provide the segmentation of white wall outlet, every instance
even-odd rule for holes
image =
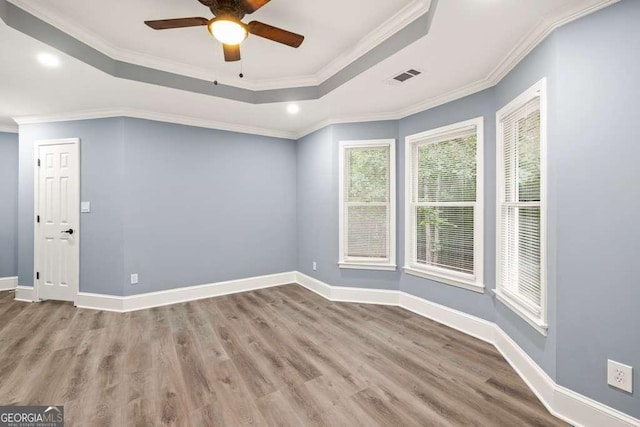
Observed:
[[[633,387],[633,368],[629,366],[610,360],[608,360],[607,371],[607,380],[609,385],[620,389],[629,393],[632,393]]]
[[[133,284],[138,284],[138,275],[136,272],[135,274],[131,274],[130,279],[130,283]]]
[[[317,262],[313,261],[312,267],[313,271],[317,271]]]

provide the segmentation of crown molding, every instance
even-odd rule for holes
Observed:
[[[0,132],[11,133],[18,133],[18,125],[2,124],[0,124]]]
[[[295,134],[290,132],[216,121],[192,117],[127,108],[120,108],[118,109],[92,110],[76,111],[50,115],[30,116],[14,117],[13,119],[20,125],[95,119],[121,117],[125,117],[142,119],[211,129],[286,139],[295,139]]]
[[[341,124],[395,120],[399,120],[410,116],[468,96],[494,86],[494,84],[484,79],[479,81],[447,93],[433,97],[398,111],[394,112],[390,112],[374,113],[366,115],[346,116],[327,119],[320,122],[295,134],[296,139],[302,138],[327,126]]]
[[[168,59],[119,47],[98,36],[85,27],[75,23],[71,23],[59,14],[44,10],[37,5],[41,2],[31,2],[27,0],[6,0],[18,7],[115,60],[120,61],[203,80],[217,80],[236,87],[256,91],[282,89],[296,87],[318,86],[344,68],[429,11],[433,0],[414,0],[361,39],[347,52],[342,53],[322,68],[315,74],[276,79],[268,79],[256,80],[234,78],[232,82],[227,81],[216,74],[215,70],[189,65]]]
[[[586,7],[584,5],[566,9],[559,15],[553,17],[545,16],[535,25],[533,30],[520,39],[516,46],[511,50],[486,78],[486,80],[495,84],[499,83],[502,79],[536,47],[549,35],[555,30],[571,22],[614,4],[621,0],[600,0]]]
[[[414,0],[380,25],[374,30],[365,36],[348,51],[341,54],[323,68],[314,76],[317,84],[323,83],[339,71],[389,38],[408,25],[416,19],[429,11],[432,5],[432,0]]]
[[[533,30],[520,39],[518,43],[485,78],[449,92],[430,98],[395,112],[383,112],[366,115],[330,118],[316,124],[296,134],[297,140],[327,126],[339,124],[392,120],[399,120],[407,117],[445,104],[454,101],[495,86],[547,37],[555,30],[571,22],[619,2],[621,0],[601,0],[586,7],[576,7],[566,10],[554,19],[547,17],[542,18]]]
[[[556,29],[568,23],[616,3],[621,0],[601,0],[589,6],[568,9],[554,19],[547,17],[542,19],[535,29],[523,37],[519,42],[490,73],[487,77],[454,90],[425,100],[400,110],[396,111],[329,118],[321,121],[312,126],[297,132],[292,132],[227,123],[171,114],[123,108],[119,109],[80,111],[46,116],[30,116],[13,118],[19,124],[23,124],[91,119],[111,117],[131,117],[234,132],[297,140],[327,126],[339,124],[393,120],[398,120],[454,101],[495,86],[526,56]],[[19,3],[24,0],[9,0],[13,3]]]

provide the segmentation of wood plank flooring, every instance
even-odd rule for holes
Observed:
[[[27,304],[14,301],[12,292],[0,292],[0,404],[64,404],[67,425],[88,426],[149,426],[162,425],[195,426],[288,425],[367,426],[553,426],[566,425],[550,415],[493,346],[399,308],[330,302],[296,284],[123,314],[78,309],[69,304],[54,302]]]

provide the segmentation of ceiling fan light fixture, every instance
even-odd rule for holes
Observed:
[[[246,28],[242,23],[228,19],[214,19],[209,22],[208,27],[210,33],[219,41],[224,44],[231,45],[238,45],[244,41],[248,37],[248,32]]]

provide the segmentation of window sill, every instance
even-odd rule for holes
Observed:
[[[366,263],[344,262],[339,262],[338,265],[340,269],[349,269],[368,270],[391,271],[396,271],[398,266],[391,264],[370,264]]]
[[[407,266],[404,267],[404,272],[410,275],[432,280],[441,283],[480,293],[485,293],[485,286],[477,283],[461,279],[448,277]]]
[[[548,325],[529,313],[525,310],[515,301],[507,294],[495,288],[494,292],[498,301],[499,301],[510,309],[516,314],[524,320],[537,331],[543,335],[547,337],[548,329]]]

